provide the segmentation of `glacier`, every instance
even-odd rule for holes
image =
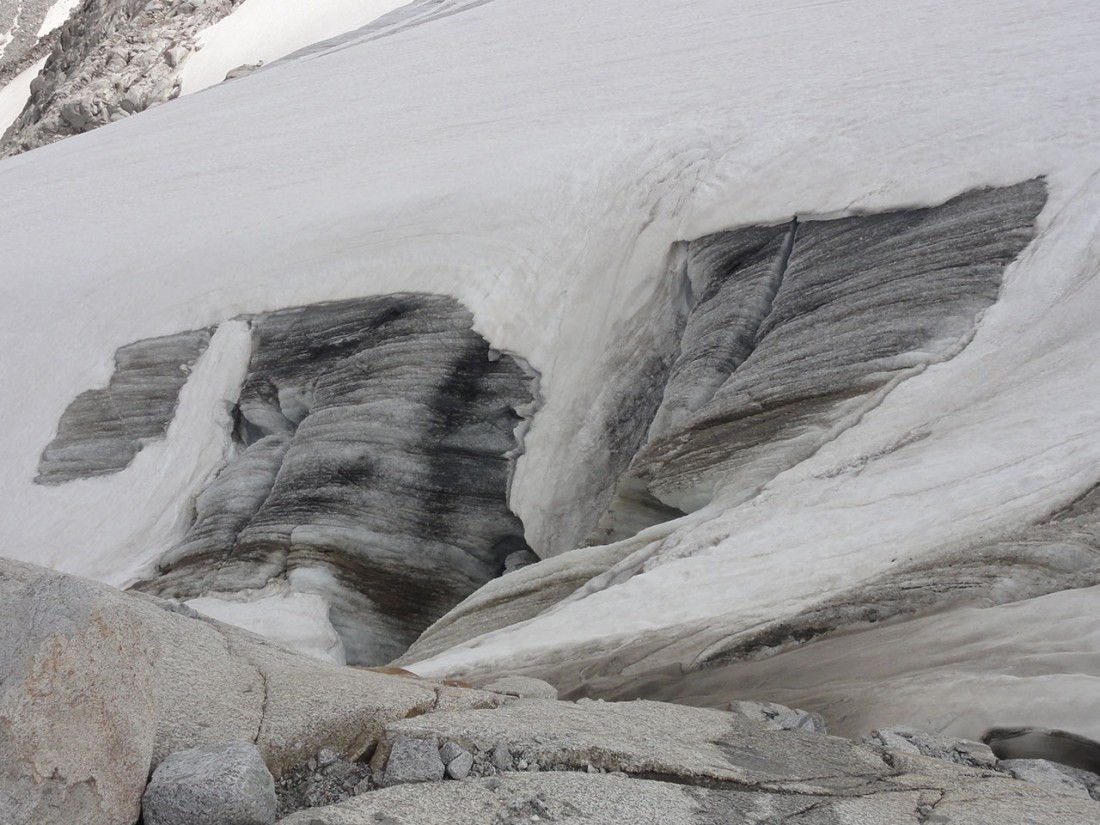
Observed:
[[[158,562],[186,539],[196,502],[235,453],[232,411],[248,368],[252,340],[240,317],[326,302],[413,292],[454,297],[492,350],[522,359],[538,376],[539,405],[524,438],[507,498],[540,562],[491,581],[437,623],[399,661],[420,674],[459,676],[506,670],[541,676],[571,695],[673,699],[706,705],[754,695],[821,710],[837,732],[854,734],[889,720],[977,738],[993,727],[1042,726],[1100,738],[1093,708],[1100,691],[1100,641],[1090,620],[1100,599],[1093,489],[1100,483],[1095,311],[1100,293],[1100,105],[1095,40],[1100,10],[1081,1],[1042,15],[1029,2],[781,2],[607,3],[454,0],[417,4],[227,83],[0,163],[4,418],[0,512],[9,537],[3,555],[126,586],[155,577]],[[765,450],[746,479],[717,464],[706,483],[638,491],[656,475],[632,461],[657,411],[685,321],[683,255],[697,240],[750,227],[822,226],[926,208],[1040,179],[1044,190],[1029,231],[967,323],[892,354],[867,384],[875,399],[797,452]],[[119,471],[52,485],[35,484],[40,456],[76,395],[109,385],[116,352],[139,341],[218,327],[185,378],[171,422]],[[313,580],[306,600],[279,587],[196,596],[198,606],[332,659],[344,655],[324,605],[337,591]],[[838,319],[807,332],[797,345],[827,352]],[[667,406],[657,428],[691,420]]]

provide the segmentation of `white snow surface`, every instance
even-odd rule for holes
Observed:
[[[243,338],[228,328],[197,364],[166,442],[148,447],[120,474],[48,488],[32,485],[39,454],[76,393],[106,383],[114,348],[137,339],[214,324],[237,313],[400,290],[444,291],[467,303],[493,347],[519,353],[541,372],[544,400],[517,471],[511,498],[535,549],[553,554],[559,525],[573,519],[575,493],[609,400],[600,393],[617,366],[614,343],[653,293],[670,243],[732,226],[938,203],[970,188],[1046,175],[1052,192],[1035,242],[1007,272],[1003,294],[962,354],[899,385],[866,418],[742,505],[715,504],[663,528],[636,575],[614,586],[598,584],[535,620],[485,636],[416,667],[425,674],[516,664],[588,644],[608,645],[702,620],[740,630],[784,615],[915,558],[1005,534],[1062,507],[1100,480],[1100,141],[1100,5],[1069,0],[1047,15],[1026,0],[780,1],[473,0],[418,26],[344,37],[240,80],[0,163],[0,340],[4,346],[0,494],[5,554],[125,585],[179,536],[194,493],[228,450],[226,407],[242,371]],[[1100,694],[1096,639],[1083,640],[1081,675]],[[890,451],[915,431],[928,436]],[[1078,730],[1100,735],[1092,716]]]
[[[47,11],[37,34],[38,38],[48,34],[66,22],[75,8],[81,4],[82,0],[57,0]]]
[[[30,97],[30,87],[32,82],[38,75],[48,59],[44,57],[21,72],[0,89],[0,137],[10,127],[23,111]]]
[[[186,604],[201,613],[229,624],[233,624],[265,636],[273,641],[320,660],[342,665],[346,663],[342,641],[329,622],[329,603],[317,594],[294,592],[276,584],[271,591],[252,601],[231,601],[214,597],[204,597],[188,600]]]
[[[222,82],[229,71],[245,64],[269,63],[304,47],[362,27],[386,13],[405,4],[409,0],[314,0],[304,3],[299,0],[247,0],[229,15],[201,33],[198,39],[200,49],[188,58],[181,71],[181,94],[188,94]]]

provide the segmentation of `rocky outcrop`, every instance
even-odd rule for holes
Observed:
[[[897,750],[749,720],[740,714],[651,702],[616,703],[513,698],[411,677],[327,665],[284,651],[245,632],[198,617],[184,607],[23,564],[4,562],[0,564],[0,618],[9,629],[0,642],[0,818],[15,825],[133,824],[144,792],[147,822],[199,821],[185,812],[222,810],[220,821],[267,822],[273,809],[267,768],[279,778],[275,787],[286,823],[336,825],[378,821],[498,823],[567,816],[582,822],[718,822],[772,823],[780,815],[811,822],[928,822],[933,813],[966,822],[1012,821],[1021,811],[1039,825],[1093,821],[1098,804],[1059,786],[1050,791],[1015,779],[998,765],[928,758],[922,743],[947,741],[904,731]],[[975,752],[983,746],[946,743],[936,755]],[[247,777],[248,795],[239,781],[224,782],[235,771]]]
[[[40,38],[38,33],[46,24],[47,15],[57,0],[0,0],[0,88],[23,70],[49,53],[56,31],[48,31]]]
[[[247,632],[172,609],[173,604],[25,564],[3,560],[0,569],[0,671],[0,822],[43,825],[129,825],[137,819],[140,799],[151,770],[171,752],[233,740],[254,742],[273,773],[280,775],[325,747],[357,759],[376,745],[387,722],[436,707],[443,691],[449,707],[484,705],[492,696],[424,681],[323,664],[280,649]]]
[[[231,12],[242,0],[86,0],[59,30],[44,68],[32,84],[29,104],[0,142],[0,157],[9,156],[119,120],[179,95],[179,66],[196,47],[196,34]]]
[[[729,703],[728,710],[747,719],[779,729],[792,730],[801,730],[826,734],[826,725],[822,716],[816,712],[782,706],[774,703],[748,700],[735,700]]]
[[[862,738],[865,743],[884,747],[897,751],[912,753],[949,761],[966,766],[991,769],[996,767],[998,761],[990,748],[982,743],[935,735],[927,732],[907,727],[894,727],[875,730]]]
[[[303,811],[280,821],[286,825],[355,825],[378,822],[504,824],[561,819],[594,823],[696,823],[741,822],[751,825],[790,821],[831,825],[853,821],[902,823],[1019,821],[1020,812],[1037,823],[1088,822],[1096,815],[1096,803],[1054,794],[1017,781],[1002,771],[967,767],[920,755],[861,745],[827,736],[760,725],[734,714],[646,702],[618,703],[520,700],[493,710],[433,714],[391,723],[371,765],[388,775],[395,759],[402,763],[413,749],[435,764],[454,754],[471,753],[482,767],[466,780],[392,784],[332,806]]]

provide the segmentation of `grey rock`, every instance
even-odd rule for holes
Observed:
[[[0,564],[0,654],[0,788],[0,822],[57,825],[130,825],[137,819],[141,796],[151,770],[171,752],[233,739],[255,742],[271,771],[281,775],[327,746],[349,759],[360,758],[380,740],[386,723],[434,707],[437,697],[431,684],[356,669],[326,665],[273,646],[251,633],[209,620],[197,620],[165,609],[158,599],[120,592],[108,586],[5,559]],[[460,704],[461,689],[452,687],[451,704]],[[479,691],[469,691],[473,705],[484,701]]]
[[[446,769],[447,775],[456,780],[461,780],[466,778],[469,774],[474,763],[474,757],[467,751],[463,750],[447,763]]]
[[[281,821],[285,825],[374,825],[379,822],[424,825],[516,825],[538,821],[654,825],[673,823],[771,825],[780,821],[824,825],[954,822],[976,825],[1023,821],[1046,825],[1095,821],[1097,803],[1057,796],[1002,775],[915,755],[895,754],[894,767],[888,769],[876,751],[830,737],[769,730],[726,713],[673,706],[657,709],[651,704],[590,703],[583,705],[531,700],[520,715],[516,705],[465,715],[461,727],[471,739],[491,737],[504,730],[528,743],[546,742],[540,758],[560,757],[562,761],[539,773],[510,773],[458,782],[389,787],[332,806],[300,812]],[[801,751],[806,744],[832,742],[838,747],[817,773]],[[606,761],[622,760],[628,771],[586,772],[587,759],[606,745],[608,752],[597,757]],[[619,749],[623,740],[644,733],[646,724],[657,724],[632,758]],[[393,725],[400,728],[443,721],[442,728],[456,730],[455,715],[445,720],[433,714]],[[785,779],[764,780],[765,763],[781,771],[784,764],[792,766]],[[746,769],[730,782],[732,761]],[[604,735],[625,724],[621,739]],[[592,723],[603,714],[610,724]],[[729,748],[747,738],[746,747]],[[734,728],[714,728],[721,721]],[[757,746],[767,756],[754,756]]]
[[[1010,771],[1016,778],[1035,784],[1056,795],[1096,800],[1100,799],[1100,775],[1043,759],[1011,759],[998,762],[998,769]]]
[[[445,765],[449,764],[453,760],[466,751],[460,746],[453,742],[445,742],[440,749],[440,756]]]
[[[388,788],[327,808],[305,811],[281,821],[281,825],[420,825],[516,825],[534,822],[603,823],[651,825],[695,822],[700,799],[707,800],[713,792],[661,782],[641,782],[618,777],[572,773],[512,774],[496,778]],[[810,805],[792,800],[789,806],[780,801],[777,808],[794,812]],[[748,802],[750,794],[741,793],[735,796]],[[761,804],[765,800],[753,799],[751,803]],[[732,818],[728,821],[752,821]]]
[[[391,747],[385,770],[383,784],[387,786],[410,783],[438,781],[443,779],[446,770],[434,741],[411,738],[398,738]]]
[[[361,793],[375,790],[377,786],[372,782],[370,766],[364,762],[348,760],[330,751],[335,758],[320,768],[319,763],[328,759],[328,755],[322,758],[321,753],[316,757],[294,767],[282,774],[276,782],[276,795],[278,802],[277,816],[281,818],[300,810],[334,804]]]
[[[789,708],[775,703],[743,700],[730,701],[728,709],[732,712],[749,719],[774,726],[781,729],[802,730],[809,732],[827,733],[824,718],[815,712]]]
[[[164,51],[164,59],[168,66],[174,68],[180,65],[186,58],[190,54],[190,50],[179,46],[175,46]]]
[[[56,38],[56,30],[40,38],[36,37],[48,10],[55,4],[49,0],[4,0],[0,5],[0,31],[5,32],[10,39],[0,51],[0,87],[4,86],[14,76],[49,52]]]
[[[276,800],[274,780],[255,746],[251,743],[230,742],[218,745],[209,745],[172,753],[159,764],[142,798],[142,813],[145,825],[271,825],[276,819]]]
[[[992,769],[997,766],[997,759],[990,748],[982,743],[946,736],[938,735],[908,727],[893,727],[875,730],[863,738],[864,743],[881,745],[894,750],[915,753],[934,758],[947,760],[963,765]]]
[[[514,769],[514,763],[512,755],[507,745],[503,743],[497,743],[492,750],[490,758],[491,763],[496,770],[502,772],[510,771]]]
[[[166,610],[189,618],[200,619],[200,614],[191,607],[181,602],[174,600],[164,600],[160,605]]]
[[[224,77],[224,81],[228,81],[249,75],[263,66],[263,61],[253,64],[243,64],[228,71]]]
[[[519,675],[509,675],[492,680],[484,685],[482,689],[496,693],[523,698],[558,699],[558,691],[554,686],[542,680]]]
[[[129,825],[138,818],[141,793],[147,778],[158,732],[158,693],[152,669],[158,647],[144,627],[102,594],[107,588],[13,562],[0,563],[0,668],[0,822],[43,825]],[[165,620],[189,621],[153,607]],[[228,676],[215,660],[207,672]],[[239,687],[232,679],[226,679],[228,691]],[[192,688],[204,689],[201,681]]]
[[[775,731],[726,712],[646,702],[576,704],[544,700],[519,699],[495,709],[436,713],[390,723],[374,760],[383,760],[391,743],[411,736],[428,742],[452,741],[469,750],[483,752],[504,749],[546,769],[586,770],[589,765],[598,770],[689,779],[694,783],[796,784],[810,794],[834,786],[821,777],[860,776],[865,784],[891,772],[876,752],[846,740],[798,731]]]
[[[142,591],[184,600],[215,592],[258,590],[277,578],[295,585],[297,568],[308,568],[310,583],[327,573],[324,595],[332,602],[330,615],[351,664],[382,664],[400,655],[423,630],[481,584],[500,574],[506,556],[526,548],[523,525],[508,507],[508,487],[514,461],[523,449],[516,433],[534,398],[527,368],[508,355],[489,361],[487,342],[472,330],[473,316],[453,298],[418,294],[396,294],[289,309],[250,317],[255,351],[239,397],[238,454],[197,498],[195,522],[183,540],[159,560],[156,576],[135,586]]]
[[[234,10],[242,0],[212,0],[206,3],[181,4],[176,0],[146,0],[138,4],[124,0],[90,0],[78,5],[67,22],[37,44],[33,37],[5,50],[15,60],[9,67],[0,62],[0,81],[44,56],[49,58],[32,90],[30,101],[0,142],[0,157],[10,156],[101,125],[170,100],[180,93],[179,74],[188,53],[194,49],[197,34]],[[24,0],[25,17],[44,15],[45,0]],[[17,33],[20,39],[33,33],[33,29]]]
[[[208,345],[212,331],[204,329],[140,341],[121,348],[115,353],[115,368],[106,388],[83,392],[70,404],[61,417],[56,436],[45,449],[39,463],[37,484],[53,484],[115,472],[125,468],[146,443],[164,436],[176,408],[179,393],[187,379],[189,370]]]

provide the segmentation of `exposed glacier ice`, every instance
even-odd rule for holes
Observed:
[[[180,537],[179,509],[224,460],[223,431],[211,421],[233,385],[228,354],[219,372],[213,341],[184,390],[206,388],[182,428],[119,474],[49,489],[33,485],[38,454],[76,389],[106,384],[112,352],[127,342],[203,327],[242,312],[411,290],[453,295],[472,309],[477,330],[498,350],[518,353],[540,372],[543,401],[515,473],[511,499],[533,547],[549,559],[489,585],[494,594],[524,582],[536,604],[517,603],[512,628],[486,618],[483,634],[416,666],[426,674],[516,668],[614,689],[646,674],[691,667],[706,652],[768,622],[791,618],[903,565],[1015,535],[1068,506],[1100,480],[1098,324],[1100,297],[1100,146],[1097,142],[1100,8],[1081,0],[1040,15],[1032,2],[801,2],[512,1],[484,3],[387,34],[351,33],[251,76],[0,164],[1,344],[2,414],[0,513],[9,535],[3,553],[122,583]],[[734,227],[783,223],[794,214],[830,218],[942,203],[964,192],[1041,176],[1050,188],[1035,240],[1006,272],[1001,292],[960,354],[894,386],[857,424],[774,478],[752,500],[723,499],[613,546],[573,550],[592,530],[616,463],[614,429],[624,390],[647,380],[641,359],[668,336],[669,252],[677,243]],[[1096,735],[1097,645],[1090,635],[1036,659],[1048,673],[1022,682],[987,673],[992,657],[1012,658],[1048,602],[1028,601],[940,615],[944,630],[912,635],[912,671],[984,612],[1005,641],[928,679],[922,703],[950,695],[979,706],[986,684],[997,683],[1001,717]],[[638,564],[560,604],[563,597],[633,554]],[[1063,598],[1095,614],[1095,590],[1080,589]],[[1042,721],[1022,718],[1028,706],[1044,708]]]

